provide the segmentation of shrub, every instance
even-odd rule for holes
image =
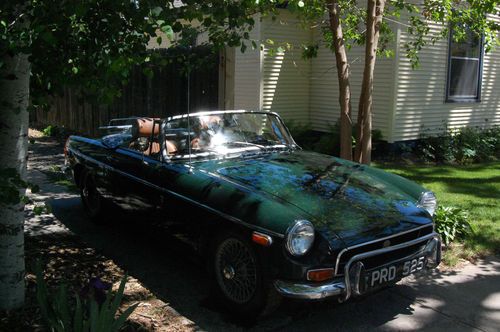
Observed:
[[[440,135],[430,136],[424,134],[415,146],[414,153],[425,160],[437,162],[454,162],[459,164],[463,164],[493,160],[500,157],[500,127],[493,127],[488,129],[484,129],[477,127],[465,127],[456,129],[445,129]]]
[[[310,124],[301,124],[293,120],[287,120],[287,126],[296,142],[303,148],[306,150],[311,150],[320,153],[338,156],[340,152],[340,124],[338,119],[334,125],[328,125],[328,132],[320,132],[312,130]],[[373,142],[378,142],[384,139],[380,130],[374,129],[376,130],[372,130],[372,138]],[[353,126],[353,149],[355,146],[356,126]],[[376,149],[376,145],[374,145],[374,150]]]
[[[338,156],[340,153],[340,126],[338,121],[333,126],[328,124],[328,132],[324,133],[320,136],[319,140],[317,140],[313,146],[313,150],[316,152],[326,154],[334,155]]]
[[[472,227],[468,220],[469,218],[468,213],[459,208],[453,207],[441,207],[441,206],[437,208],[434,218],[436,230],[440,235],[445,245],[448,246],[452,242],[458,239],[463,238],[473,233]]]
[[[122,279],[119,288],[113,298],[109,290],[111,285],[103,282],[96,278],[91,279],[88,286],[83,289],[80,295],[75,296],[74,309],[68,300],[67,292],[67,288],[64,284],[60,285],[54,295],[49,294],[47,286],[44,280],[41,267],[38,263],[35,271],[37,283],[36,295],[42,316],[48,329],[51,331],[63,332],[63,331],[86,332],[90,331],[101,332],[118,331],[138,305],[138,303],[127,308],[119,317],[115,318],[121,302],[127,277],[126,274]]]
[[[47,127],[42,130],[42,131],[45,136],[54,137],[58,135],[59,135],[60,132],[59,127],[50,125],[47,126]]]
[[[317,139],[317,135],[314,134],[309,123],[300,123],[294,120],[287,120],[286,124],[292,136],[299,146],[305,149],[310,150]]]

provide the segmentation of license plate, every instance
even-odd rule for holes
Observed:
[[[420,271],[424,268],[425,264],[425,256],[421,256],[410,260],[405,261],[402,263],[386,266],[370,271],[367,277],[366,281],[369,288],[375,287],[398,280],[409,275]]]

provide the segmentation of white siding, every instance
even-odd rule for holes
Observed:
[[[246,52],[242,53],[238,47],[235,51],[234,62],[234,109],[261,110],[262,106],[261,79],[261,64],[262,52],[258,49],[254,50],[249,46]],[[250,37],[259,41],[260,38],[260,22],[257,16],[255,26]]]
[[[310,101],[311,123],[314,130],[326,131],[335,124],[340,115],[340,110],[337,75],[334,53],[323,44],[318,53],[318,57],[312,60],[310,91]],[[373,128],[381,130],[385,140],[389,140],[394,100],[394,58],[378,57],[375,65],[373,100]],[[357,112],[361,87],[364,62],[364,47],[354,47],[347,52],[350,63],[351,74],[350,78],[351,90],[352,119],[354,124],[357,119]],[[320,33],[316,33],[315,38],[322,38]]]
[[[398,61],[399,81],[396,97],[396,107],[394,123],[393,140],[398,141],[419,138],[422,133],[431,134],[442,132],[445,124],[449,127],[500,125],[500,75],[497,75],[500,68],[500,50],[498,49],[484,56],[481,102],[469,103],[445,103],[446,94],[448,49],[448,40],[444,39],[433,45],[428,45],[420,53],[420,67],[416,70],[412,70],[410,63],[402,50]],[[401,33],[400,48],[409,38],[407,32],[402,28]],[[436,34],[440,29],[438,25],[433,25],[431,31]]]
[[[484,56],[481,103],[445,103],[448,41],[442,40],[434,45],[428,45],[420,52],[420,69],[412,70],[409,60],[405,56],[404,44],[409,38],[404,27],[394,26],[396,37],[395,58],[378,57],[375,69],[373,116],[373,128],[381,130],[385,140],[391,142],[418,138],[423,132],[436,133],[443,129],[444,123],[452,127],[468,125],[473,126],[500,125],[500,75],[496,75],[500,67],[500,48]],[[291,15],[282,10],[282,15],[277,21],[265,20],[257,23],[252,37],[263,42],[267,39],[272,39],[277,44],[288,41],[294,48],[271,57],[267,48],[263,51],[247,49],[243,55],[237,48],[235,56],[234,85],[234,108],[255,109],[278,112],[286,119],[292,119],[311,124],[313,129],[327,132],[330,126],[335,124],[340,114],[337,77],[334,54],[324,45],[320,48],[317,58],[306,61],[301,59],[300,45],[322,37],[320,32],[305,31]],[[352,113],[353,124],[356,122],[363,67],[363,48],[354,47],[347,53],[351,65]],[[434,25],[432,32],[437,32],[439,27]]]
[[[277,112],[286,120],[292,119],[304,123],[309,123],[309,96],[311,61],[302,59],[301,54],[301,45],[310,43],[312,36],[312,32],[306,30],[300,26],[300,22],[295,18],[286,10],[281,10],[279,18],[275,21],[268,19],[262,23],[262,40],[265,41],[269,39],[274,42],[273,48],[280,46],[284,47],[284,51],[270,56],[267,46],[264,50],[262,78],[263,110]],[[283,43],[291,44],[291,48],[287,49]]]

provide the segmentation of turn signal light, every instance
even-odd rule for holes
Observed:
[[[318,282],[327,280],[333,278],[334,274],[334,269],[332,268],[326,268],[324,269],[319,269],[309,270],[307,273],[307,279],[311,281],[316,281]]]
[[[260,245],[267,247],[271,245],[272,243],[272,238],[268,235],[257,232],[253,232],[252,235],[252,241]]]

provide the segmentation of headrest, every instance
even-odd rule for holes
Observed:
[[[153,125],[155,120],[159,120],[159,118],[138,118],[137,120],[138,136],[141,137],[147,137],[151,136],[153,128]],[[159,126],[158,124],[154,126],[154,133],[152,134],[156,135],[159,134],[160,128],[160,124]]]

